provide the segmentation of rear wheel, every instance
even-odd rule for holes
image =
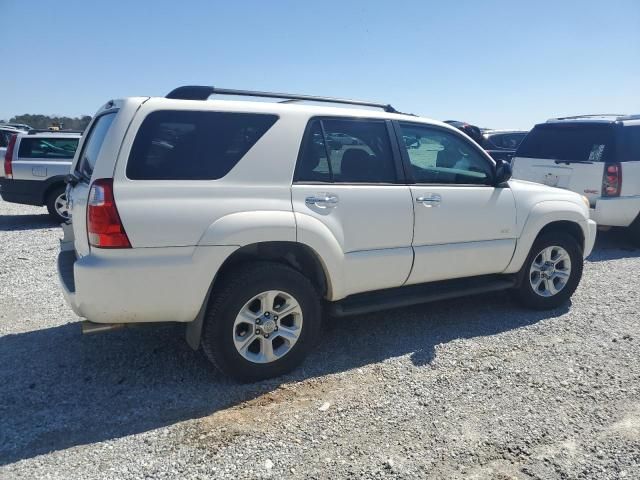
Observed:
[[[69,211],[67,206],[66,189],[64,185],[56,187],[54,187],[47,196],[46,201],[46,206],[49,213],[53,219],[59,222],[66,222],[69,218]]]
[[[583,267],[583,258],[581,248],[572,236],[559,232],[550,232],[537,239],[532,248],[523,268],[521,285],[517,290],[517,296],[523,304],[531,308],[544,310],[555,308],[565,303],[575,291],[581,279]]]
[[[296,270],[282,264],[266,262],[242,267],[221,279],[221,288],[213,292],[206,315],[201,342],[206,356],[225,374],[241,381],[256,381],[281,375],[294,369],[302,362],[319,336],[321,320],[321,309],[319,297],[314,287],[308,279]]]

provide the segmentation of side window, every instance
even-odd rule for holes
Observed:
[[[344,183],[394,183],[398,181],[387,127],[384,121],[352,119],[328,119],[324,120],[312,120],[302,147],[296,172],[296,181],[313,181]]]
[[[213,180],[223,178],[272,126],[278,119],[277,115],[198,111],[167,111],[153,111],[145,119],[140,127],[133,144],[126,170],[128,178],[136,180]]]
[[[23,158],[33,158],[69,160],[73,158],[79,142],[79,138],[33,138],[23,137],[20,143],[18,157]]]
[[[622,149],[620,157],[620,161],[625,162],[635,161],[640,163],[640,126],[626,126],[622,128]]]
[[[117,113],[113,112],[102,115],[96,119],[87,135],[87,138],[85,139],[76,170],[82,177],[91,178],[98,154],[101,148],[107,133]]]
[[[414,178],[417,183],[444,184],[491,184],[493,177],[493,166],[471,143],[465,140],[458,135],[440,129],[412,124],[405,124],[401,123],[400,126],[407,154],[411,165]]]
[[[11,136],[8,132],[0,131],[0,147],[7,147]]]

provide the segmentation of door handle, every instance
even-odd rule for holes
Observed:
[[[432,195],[417,197],[415,202],[421,203],[426,207],[436,207],[440,206],[442,199],[441,195],[436,194],[432,194]]]
[[[332,208],[337,205],[339,200],[337,196],[330,194],[319,194],[318,196],[314,196],[306,197],[305,202],[309,206],[315,206],[321,208]]]

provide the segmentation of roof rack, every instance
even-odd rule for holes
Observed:
[[[56,133],[67,134],[81,134],[84,132],[81,130],[59,130],[39,129],[32,129],[26,132],[29,135],[34,135],[39,133],[58,134]]]
[[[206,100],[213,94],[255,97],[276,98],[285,99],[288,101],[306,101],[332,103],[373,107],[382,109],[386,112],[393,113],[400,113],[389,104],[383,104],[356,100],[327,97],[304,95],[281,93],[242,90],[219,88],[211,86],[182,86],[171,91],[165,98],[172,99],[195,100]]]
[[[615,117],[615,118],[628,116],[625,114],[606,113],[604,114],[589,114],[570,116],[562,117],[558,117],[550,119],[551,120],[563,120],[580,119],[584,118],[603,117]]]

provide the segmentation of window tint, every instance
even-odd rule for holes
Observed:
[[[493,176],[493,167],[487,159],[468,141],[455,134],[439,129],[411,124],[400,124],[401,132],[412,169],[413,176],[417,183],[447,184],[490,184]]]
[[[116,115],[116,111],[98,117],[92,126],[83,145],[83,149],[76,170],[83,176],[90,178],[92,174],[97,158],[98,154],[103,143],[106,135]]]
[[[350,183],[393,183],[397,181],[397,177],[387,127],[384,121],[340,119],[328,119],[326,120],[313,120],[307,133],[296,172],[296,181],[316,181]]]
[[[621,129],[621,153],[618,160],[622,162],[635,161],[640,162],[640,126],[626,126]]]
[[[141,125],[134,142],[127,167],[127,176],[132,179],[143,180],[212,180],[224,177],[277,120],[277,115],[192,111],[157,111],[148,115]]]
[[[58,159],[72,159],[78,146],[79,138],[35,138],[23,137],[20,143],[18,154],[18,158],[35,158]]]
[[[613,157],[613,128],[608,125],[600,125],[578,124],[547,124],[537,125],[527,136],[517,150],[516,155],[520,157],[539,158],[570,161],[607,161]]]

